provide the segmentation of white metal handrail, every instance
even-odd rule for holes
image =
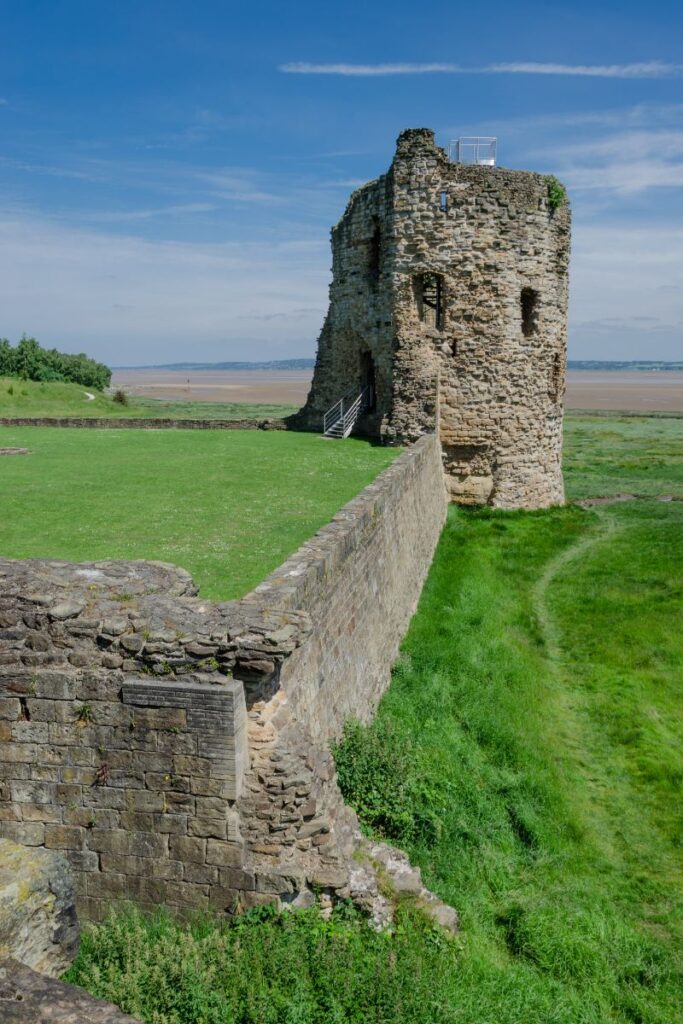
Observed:
[[[324,435],[345,438],[349,436],[362,411],[370,406],[372,399],[372,388],[367,384],[359,392],[355,390],[348,392],[324,414]]]

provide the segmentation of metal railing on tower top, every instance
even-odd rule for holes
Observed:
[[[495,166],[497,161],[497,137],[462,137],[449,143],[448,154],[451,161],[464,164],[473,164],[483,166]]]

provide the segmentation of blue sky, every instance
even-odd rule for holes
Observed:
[[[351,189],[387,169],[401,128],[431,126],[442,144],[462,134],[496,134],[502,165],[558,174],[569,187],[574,213],[570,354],[574,358],[683,358],[683,8],[663,2],[524,3],[386,2],[223,3],[182,0],[0,0],[0,334],[16,341],[23,331],[69,351],[83,350],[114,365],[193,360],[283,358],[313,354],[327,303],[330,225],[340,217]]]

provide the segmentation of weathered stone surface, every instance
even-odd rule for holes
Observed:
[[[5,960],[0,963],[0,1021],[4,1024],[140,1024],[140,1022],[126,1015],[109,1003],[92,997],[81,989],[47,977],[34,971],[17,961]]]
[[[548,181],[543,175],[500,168],[454,164],[435,143],[432,131],[421,129],[402,132],[390,171],[353,193],[344,216],[332,231],[333,269],[329,311],[320,336],[313,385],[304,410],[289,420],[295,426],[321,430],[324,413],[346,393],[368,383],[374,386],[376,406],[358,422],[356,430],[394,444],[414,440],[426,432],[438,431],[451,499],[462,503],[533,508],[562,503],[561,448],[565,367],[570,217],[567,202],[552,210],[548,200]]]
[[[56,852],[38,848],[28,849],[6,839],[0,839],[0,959],[13,958],[44,974],[54,977],[61,975],[70,965],[76,954],[78,946],[78,932],[73,885],[66,859]]]
[[[255,590],[240,601],[217,604],[198,598],[191,577],[181,569],[155,562],[99,562],[75,565],[57,561],[0,561],[0,697],[0,771],[4,787],[0,834],[25,844],[63,850],[72,866],[81,914],[98,920],[113,901],[134,900],[146,906],[163,903],[183,913],[194,906],[228,912],[270,901],[287,905],[309,902],[313,888],[321,885],[328,900],[352,893],[380,920],[391,912],[367,866],[368,885],[348,887],[360,836],[355,814],[343,804],[329,747],[350,717],[369,720],[387,684],[399,644],[415,608],[448,507],[437,437],[429,434],[418,441]]]

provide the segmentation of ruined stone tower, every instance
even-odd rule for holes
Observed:
[[[329,310],[321,333],[311,392],[294,425],[307,429],[322,429],[324,413],[343,396],[369,384],[373,396],[353,431],[392,444],[410,442],[426,432],[439,432],[448,488],[454,502],[512,508],[538,508],[562,502],[561,447],[566,355],[566,323],[570,219],[566,201],[551,203],[548,179],[539,174],[451,162],[427,128],[403,131],[389,172],[354,192],[342,219],[332,231],[333,269]]]

